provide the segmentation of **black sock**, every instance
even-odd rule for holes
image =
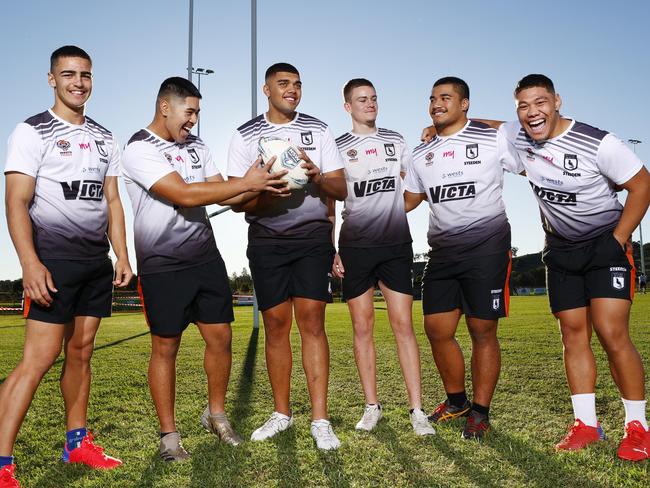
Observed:
[[[165,436],[171,433],[175,432],[177,431],[173,431],[169,432],[160,432],[160,437],[161,439]]]
[[[476,412],[486,417],[488,417],[490,407],[481,405],[474,402],[472,402],[472,406],[471,409]]]
[[[464,406],[467,401],[467,398],[465,390],[458,393],[447,393],[449,404],[456,407],[460,407]]]

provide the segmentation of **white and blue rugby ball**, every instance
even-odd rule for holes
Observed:
[[[300,165],[305,161],[301,159],[300,154],[297,148],[284,139],[276,137],[261,137],[258,144],[258,148],[264,164],[268,164],[271,158],[275,156],[276,160],[271,169],[272,173],[287,169],[288,173],[281,178],[288,182],[288,188],[294,190],[303,188],[308,183],[308,178],[305,174],[307,170]]]

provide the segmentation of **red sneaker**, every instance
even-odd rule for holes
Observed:
[[[639,421],[631,421],[625,427],[625,434],[618,448],[618,458],[631,461],[641,461],[650,458],[650,431],[646,431]]]
[[[602,428],[598,422],[597,427],[586,426],[581,420],[576,419],[575,423],[571,426],[569,431],[565,437],[554,447],[558,450],[578,450],[583,448],[592,443],[605,439],[605,435]]]
[[[112,469],[121,465],[122,461],[116,458],[104,454],[104,448],[93,443],[93,435],[89,432],[83,439],[80,446],[69,451],[66,444],[64,450],[63,461],[69,463],[81,463],[96,469]]]
[[[0,468],[0,488],[20,488],[20,485],[18,481],[14,476],[15,464],[6,465]]]

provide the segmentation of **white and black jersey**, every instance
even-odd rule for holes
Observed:
[[[339,239],[339,246],[360,247],[374,247],[407,243],[412,242],[404,206],[402,177],[400,173],[405,172],[412,158],[403,137],[399,133],[378,127],[375,133],[367,135],[357,135],[349,131],[337,138],[336,142],[343,160],[347,185],[347,196],[342,214],[342,223]]]
[[[264,136],[272,136],[282,138],[302,149],[323,173],[334,171],[344,167],[333,137],[327,125],[318,119],[302,113],[297,113],[291,122],[284,124],[274,124],[268,121],[264,114],[257,117],[240,126],[233,135],[229,149],[227,170],[228,176],[242,177],[259,156],[258,145],[259,139]],[[273,244],[290,240],[320,242],[331,242],[332,224],[328,217],[326,201],[326,196],[320,193],[318,186],[310,182],[301,190],[294,190],[289,198],[280,198],[267,208],[255,214],[246,213],[246,220],[249,224],[249,245]]]
[[[183,208],[151,192],[151,187],[163,177],[175,171],[189,184],[203,182],[209,177],[219,175],[219,171],[213,161],[209,150],[202,140],[191,134],[183,144],[163,140],[147,129],[142,129],[131,137],[124,151],[122,162],[122,173],[132,204],[134,216],[134,233],[138,270],[140,275],[179,270],[203,264],[217,258],[217,250],[211,226],[204,206]]]
[[[510,122],[502,125],[500,129],[512,143],[513,150],[524,167],[540,208],[543,226],[550,244],[577,243],[587,241],[615,228],[620,218],[623,208],[618,199],[614,186],[625,183],[642,169],[643,163],[623,142],[614,135],[573,119],[567,130],[557,137],[538,143],[531,139],[518,122]]]
[[[519,174],[522,170],[515,158],[510,155],[507,147],[508,141],[495,130],[482,123],[470,121],[459,132],[447,137],[436,136],[429,142],[416,147],[413,153],[413,162],[407,173],[405,182],[406,190],[413,193],[425,193],[430,210],[428,237],[431,260],[445,260],[451,258],[473,257],[494,254],[510,249],[510,228],[502,198],[503,170]]]
[[[119,176],[119,147],[112,133],[88,117],[79,125],[68,123],[49,110],[36,115],[17,125],[9,139],[5,172],[19,172],[35,178],[34,197],[29,207],[35,249],[40,259],[61,259],[80,260],[101,258],[107,256],[109,248],[107,235],[108,221],[108,211],[103,189],[105,176]]]

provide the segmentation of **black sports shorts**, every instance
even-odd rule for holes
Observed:
[[[164,337],[172,337],[181,334],[191,322],[199,322],[210,324],[231,323],[234,319],[232,300],[232,295],[224,262],[219,254],[216,259],[207,263],[185,269],[144,275],[139,278],[138,289],[148,325],[152,334]]]
[[[509,282],[512,260],[510,250],[498,254],[460,259],[453,259],[443,262],[434,262],[430,259],[425,268],[422,284],[423,310],[424,315],[446,312],[456,309],[461,309],[466,316],[489,320],[494,320],[508,315],[509,303]]]
[[[379,280],[392,290],[400,293],[413,294],[412,279],[413,255],[411,242],[392,246],[358,248],[360,247],[340,247],[339,254],[345,270],[342,286],[343,297],[347,300],[357,297],[376,285]]]

